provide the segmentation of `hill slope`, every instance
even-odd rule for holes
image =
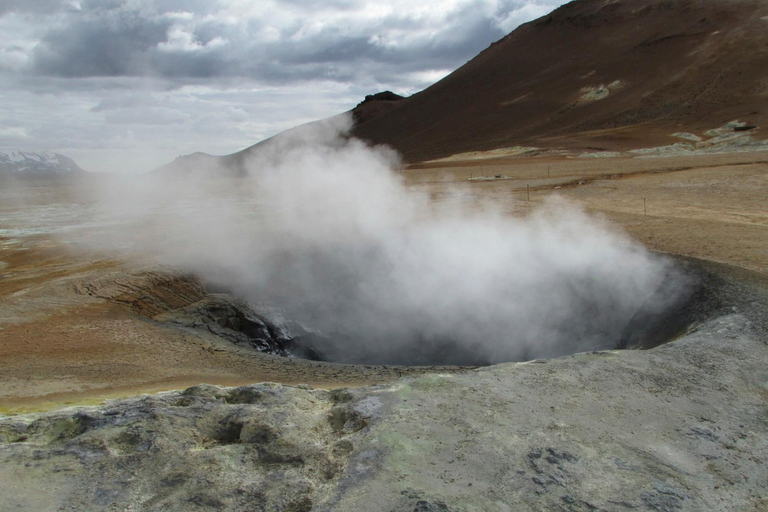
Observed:
[[[671,132],[708,130],[737,119],[754,126],[767,125],[768,107],[768,2],[760,0],[576,0],[542,18],[522,26],[441,81],[378,116],[357,124],[354,134],[373,142],[391,144],[411,162],[443,157],[456,153],[520,145],[575,147],[598,145],[616,149],[670,143]]]
[[[311,141],[325,145],[338,143],[338,135],[347,134],[351,127],[352,117],[342,114],[328,118],[303,124],[284,131],[233,154],[221,156],[216,156],[200,152],[178,157],[173,161],[152,171],[158,175],[179,176],[194,174],[212,177],[233,176],[240,177],[245,176],[248,168],[258,167],[267,163],[280,154]]]

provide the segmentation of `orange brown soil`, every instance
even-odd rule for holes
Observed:
[[[0,412],[17,411],[96,401],[109,397],[185,387],[202,382],[235,386],[260,381],[309,384],[325,387],[366,384],[390,380],[409,370],[390,367],[357,367],[288,359],[261,354],[198,331],[180,329],[136,314],[136,300],[105,299],[82,292],[89,284],[122,276],[133,280],[138,266],[68,249],[51,235],[40,235],[0,240]],[[554,193],[583,205],[589,211],[608,219],[650,249],[722,262],[768,274],[768,153],[740,153],[702,157],[585,159],[581,158],[506,158],[462,160],[424,164],[406,169],[403,173],[410,191],[429,193],[435,202],[478,197],[492,201],[510,215],[524,216]],[[488,181],[468,180],[483,176],[492,177]],[[646,199],[647,216],[642,208]]]
[[[394,379],[403,374],[427,371],[380,367],[356,367],[276,357],[237,346],[205,332],[181,329],[151,320],[143,314],[149,309],[142,296],[131,297],[130,292],[104,299],[85,293],[96,284],[109,286],[113,281],[137,281],[156,269],[143,270],[140,264],[131,265],[87,254],[68,251],[51,238],[33,237],[21,241],[1,240],[0,260],[5,268],[0,271],[0,413],[33,410],[99,401],[107,398],[188,387],[202,382],[221,385],[240,385],[263,381],[331,387],[370,384]],[[185,306],[184,294],[188,290],[181,289],[175,300]],[[173,305],[174,297],[161,297]]]

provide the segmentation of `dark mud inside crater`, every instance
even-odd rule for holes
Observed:
[[[204,329],[235,344],[250,347],[260,352],[295,358],[359,365],[433,366],[440,365],[477,367],[498,363],[557,357],[588,351],[623,349],[650,349],[671,341],[689,332],[705,321],[723,314],[738,311],[758,320],[764,317],[766,300],[766,280],[762,275],[725,265],[688,258],[677,257],[662,285],[628,317],[617,323],[614,318],[610,326],[599,323],[604,317],[596,313],[593,306],[586,304],[580,315],[587,319],[575,342],[547,351],[521,350],[513,358],[492,360],[478,347],[461,339],[435,339],[417,334],[411,339],[397,342],[398,350],[381,349],[362,334],[355,336],[343,333],[324,335],[313,331],[310,326],[292,320],[286,311],[267,303],[249,303],[228,293],[208,293],[203,300],[160,316],[155,319]],[[349,351],[349,347],[361,347],[368,343],[371,349]]]

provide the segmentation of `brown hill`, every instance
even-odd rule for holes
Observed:
[[[411,163],[440,158],[459,153],[517,146],[533,146],[546,148],[623,150],[681,142],[670,134],[678,132],[703,133],[737,120],[728,131],[752,129],[757,137],[768,136],[768,0],[576,0],[539,19],[523,25],[436,84],[406,99],[387,91],[369,96],[351,111],[356,124],[352,134],[373,143],[393,146]],[[233,154],[219,157],[198,153],[182,157],[156,170],[164,174],[200,172],[206,175],[244,175],[249,157],[282,151],[298,141],[290,134],[318,132],[315,128],[335,120],[331,118],[293,128]]]
[[[615,150],[677,142],[669,135],[677,131],[706,131],[736,119],[758,127],[768,125],[768,2],[761,0],[576,0],[533,22],[527,23],[490,47],[449,76],[420,93],[392,104],[375,117],[361,118],[354,134],[370,141],[394,146],[411,162],[438,158],[457,153],[521,145],[582,148],[592,146]]]

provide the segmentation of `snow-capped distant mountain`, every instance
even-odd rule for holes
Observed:
[[[0,174],[27,175],[70,175],[86,172],[81,168],[71,159],[63,155],[56,153],[43,151],[7,150],[0,149]]]

